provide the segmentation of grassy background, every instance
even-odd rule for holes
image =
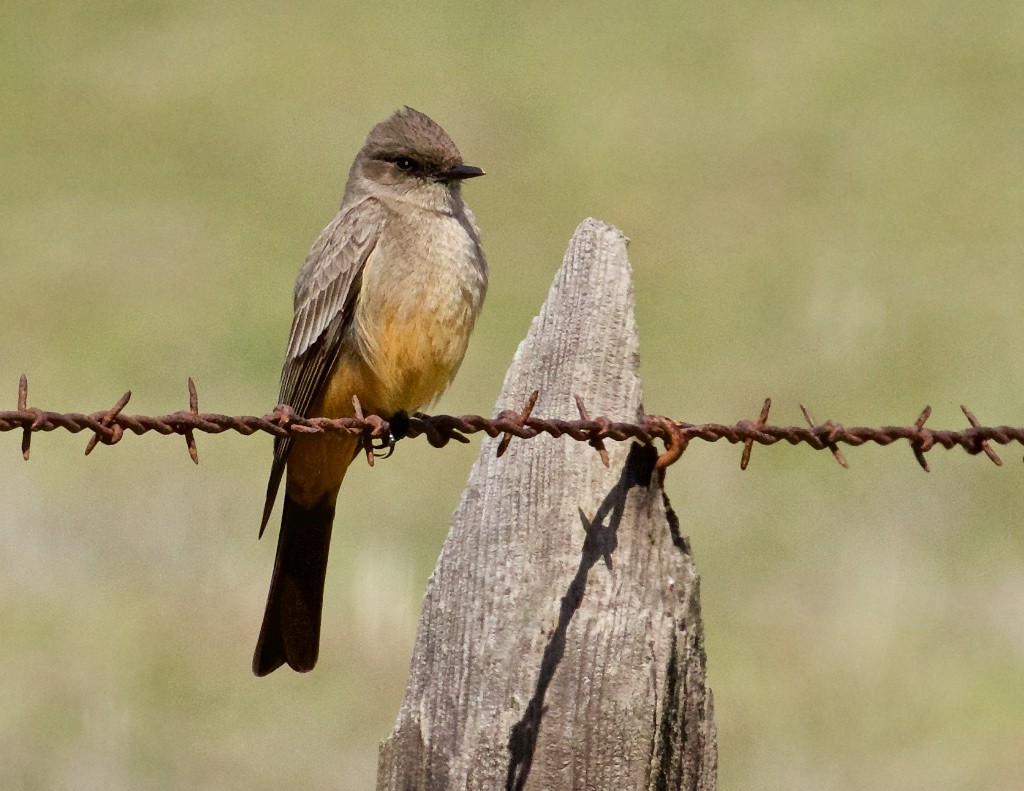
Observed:
[[[31,404],[52,409],[100,410],[132,388],[131,412],[164,413],[186,405],[185,377],[194,376],[205,410],[262,414],[274,403],[295,273],[314,237],[334,212],[351,158],[372,124],[406,102],[436,117],[488,177],[467,186],[492,264],[492,290],[461,375],[440,409],[489,413],[509,358],[542,300],[573,227],[588,214],[618,224],[632,239],[647,408],[693,421],[752,418],[770,393],[776,422],[800,423],[797,403],[849,424],[909,423],[930,402],[937,428],[964,425],[957,405],[967,402],[984,422],[1022,423],[1024,339],[1024,7],[1018,2],[579,4],[338,4],[36,3],[7,0],[0,32],[0,384],[13,408],[18,373],[29,373]],[[347,481],[328,584],[321,666],[307,677],[285,672],[257,681],[248,670],[272,563],[273,541],[255,542],[271,441],[230,435],[198,440],[204,464],[194,469],[179,438],[134,437],[83,460],[84,435],[38,435],[29,465],[19,460],[17,435],[0,436],[0,786],[7,788],[372,788],[377,749],[398,709],[424,586],[476,450],[411,444],[374,471],[358,467]],[[696,445],[670,473],[668,488],[698,557],[719,731],[722,789],[1009,789],[1024,786],[1024,478],[1019,449],[1003,451],[1007,467],[937,450],[925,476],[906,448],[850,450],[851,471],[805,448],[756,449],[750,471],[739,474],[737,447]]]

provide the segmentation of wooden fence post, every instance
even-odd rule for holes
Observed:
[[[664,494],[653,447],[609,441],[610,469],[587,443],[541,436],[527,441],[514,439],[502,458],[495,457],[499,440],[485,439],[426,592],[406,694],[393,732],[380,750],[378,790],[453,789],[610,789],[715,789],[717,754],[711,691],[705,686],[705,659],[697,577],[688,544]],[[535,415],[578,420],[575,395],[581,396],[589,414],[632,421],[642,412],[633,292],[625,238],[614,228],[589,218],[577,228],[544,306],[518,348],[496,408],[520,410],[533,390],[540,390]]]

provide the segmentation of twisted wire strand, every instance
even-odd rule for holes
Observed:
[[[961,407],[971,426],[960,430],[935,430],[924,427],[931,408],[925,408],[915,424],[907,426],[849,427],[833,421],[817,424],[802,406],[809,426],[779,426],[766,424],[771,401],[767,398],[758,421],[741,420],[733,424],[708,423],[694,424],[658,415],[648,415],[635,422],[613,421],[603,416],[589,417],[582,399],[576,396],[580,420],[548,419],[531,415],[538,396],[534,392],[521,412],[505,410],[492,419],[479,415],[429,415],[418,413],[412,417],[406,437],[424,436],[433,447],[443,447],[452,441],[469,442],[468,435],[482,432],[493,438],[503,436],[497,452],[501,456],[512,438],[528,440],[542,434],[590,443],[608,464],[603,442],[635,440],[649,445],[661,441],[665,447],[657,462],[660,469],[677,462],[692,440],[744,444],[742,467],[746,467],[753,443],[768,446],[784,441],[792,445],[805,444],[816,450],[830,450],[842,466],[847,466],[838,445],[857,447],[870,442],[884,447],[901,440],[908,442],[922,468],[929,470],[924,454],[938,446],[948,450],[958,447],[973,455],[984,453],[996,464],[1002,463],[989,444],[1024,444],[1024,427],[980,425],[969,409]],[[33,433],[65,430],[74,434],[85,430],[92,434],[86,454],[98,443],[113,445],[120,441],[126,431],[140,436],[148,432],[185,436],[190,456],[198,463],[194,433],[220,434],[230,430],[246,436],[259,432],[280,436],[305,433],[330,432],[360,433],[369,455],[373,442],[383,443],[389,436],[388,422],[375,415],[347,418],[304,418],[282,404],[265,416],[235,416],[199,412],[195,384],[189,379],[190,409],[161,416],[133,415],[122,412],[130,397],[129,391],[108,411],[88,413],[57,413],[27,406],[27,378],[21,377],[17,410],[0,411],[0,431],[23,431],[22,452],[27,460]]]

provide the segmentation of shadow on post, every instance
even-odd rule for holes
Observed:
[[[510,758],[506,783],[506,791],[522,791],[528,778],[545,709],[544,700],[549,685],[564,654],[568,629],[573,617],[583,601],[589,571],[601,558],[610,571],[612,567],[612,556],[617,546],[617,533],[625,508],[628,493],[634,487],[646,488],[650,486],[657,455],[653,447],[633,443],[618,481],[605,497],[591,521],[580,509],[579,514],[586,536],[582,549],[579,566],[561,601],[558,623],[545,648],[534,693],[522,717],[511,729],[508,744]]]

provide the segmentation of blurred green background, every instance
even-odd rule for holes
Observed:
[[[0,386],[13,409],[19,373],[28,373],[32,406],[93,412],[132,388],[131,412],[164,414],[187,405],[186,376],[194,376],[204,410],[261,415],[272,407],[289,324],[292,280],[310,244],[335,211],[351,159],[371,125],[406,102],[435,117],[488,176],[467,186],[492,266],[491,293],[460,376],[439,410],[490,413],[508,361],[544,296],[573,228],[588,214],[619,225],[632,239],[647,410],[697,422],[753,418],[769,394],[775,423],[800,423],[799,401],[817,418],[864,425],[912,422],[926,402],[934,405],[933,427],[962,427],[961,402],[987,423],[1024,423],[1024,5],[1018,2],[546,4],[31,3],[5,0],[0,27]],[[321,661],[315,672],[254,679],[249,670],[276,541],[255,541],[271,447],[269,437],[199,437],[202,465],[193,468],[180,438],[132,437],[83,459],[84,435],[37,435],[30,464],[19,460],[19,435],[0,435],[0,788],[373,788],[377,748],[397,715],[424,587],[478,445],[437,451],[417,440],[371,471],[357,466],[346,483],[329,574]],[[1002,450],[1006,465],[935,450],[926,476],[905,447],[849,449],[850,471],[808,448],[758,448],[743,475],[736,446],[696,444],[670,473],[667,485],[702,572],[710,683],[715,693],[723,789],[1012,789],[1024,787],[1024,476],[1020,448]]]

